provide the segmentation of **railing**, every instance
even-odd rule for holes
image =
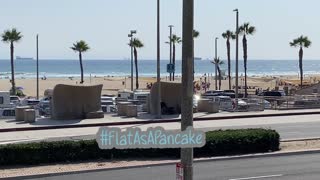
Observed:
[[[263,111],[267,109],[278,110],[302,109],[309,109],[320,108],[320,95],[297,95],[295,96],[285,96],[281,97],[267,96],[250,96],[247,98],[241,98],[237,99],[213,97],[210,97],[211,100],[219,103],[219,109],[223,111],[235,112],[236,111]]]
[[[271,103],[271,109],[280,110],[299,109],[307,109],[320,108],[320,96],[318,95],[294,95],[296,96],[292,96],[274,97],[265,97],[267,96],[261,97],[265,100]]]

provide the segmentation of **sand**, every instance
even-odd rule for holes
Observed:
[[[103,84],[103,89],[102,94],[117,94],[118,90],[126,89],[130,89],[131,85],[131,80],[127,77],[93,77],[91,79],[86,77],[84,85],[88,85]],[[290,80],[294,82],[299,82],[298,76],[276,76],[270,77],[248,77],[248,86],[265,89],[269,88],[270,90],[275,88],[277,81],[282,80]],[[53,89],[55,85],[60,84],[79,85],[80,78],[75,78],[71,79],[67,78],[48,78],[45,80],[39,80],[40,88],[39,95],[43,96],[45,89]],[[36,97],[36,79],[23,79],[19,78],[21,79],[16,79],[16,86],[24,88],[23,92],[28,96]],[[146,87],[147,83],[152,83],[156,82],[156,77],[141,77],[139,79],[140,89],[147,89]],[[9,79],[0,79],[0,91],[8,91],[11,86]],[[309,76],[305,77],[305,81],[312,83],[316,80],[320,80],[320,76]],[[214,78],[207,78],[207,82],[211,83],[210,90],[215,89],[215,85]],[[222,89],[228,89],[228,80],[222,80]],[[240,85],[244,86],[244,78],[240,76],[239,81],[239,87]],[[168,81],[168,77],[162,77],[161,81]],[[205,77],[196,77],[197,82],[201,78],[203,82]],[[181,78],[177,77],[175,81],[180,82]],[[135,78],[133,82],[135,89]],[[232,84],[235,84],[233,77]],[[255,91],[253,88],[248,91]]]

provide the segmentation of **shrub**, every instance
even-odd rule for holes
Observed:
[[[274,151],[279,150],[280,137],[277,132],[273,130],[259,129],[247,129],[245,130],[222,130],[207,132],[206,135],[206,145],[201,148],[195,149],[195,155],[206,156],[212,156],[212,155],[216,156],[238,154],[254,153]]]
[[[180,158],[180,149],[133,149],[121,150],[119,149],[103,150],[99,148],[95,140],[84,140],[82,141],[70,141],[48,142],[1,145],[0,148],[0,166],[7,165],[30,164],[65,162],[71,162],[85,160],[107,159],[116,158],[122,159],[131,158],[154,158],[169,157]],[[279,135],[275,130],[255,129],[245,129],[241,130],[223,130],[211,131],[206,133],[206,145],[201,148],[195,148],[195,157],[229,155],[251,153],[257,153],[275,151],[279,149]]]

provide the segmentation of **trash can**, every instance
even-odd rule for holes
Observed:
[[[36,113],[34,109],[25,109],[24,112],[24,121],[27,123],[31,123],[35,122],[36,118]]]
[[[129,117],[137,117],[138,108],[137,105],[127,105],[126,108],[126,116]]]
[[[30,106],[19,106],[15,108],[15,117],[16,121],[24,121],[24,110],[28,109],[32,109],[31,108]]]

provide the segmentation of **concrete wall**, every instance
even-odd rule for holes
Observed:
[[[59,119],[63,120],[72,119],[84,119],[87,113],[91,112],[95,112],[101,110],[101,93],[103,85],[87,86],[73,86],[69,85],[57,84],[53,90],[53,96],[51,102],[51,107],[52,119]]]
[[[181,97],[182,89],[182,85],[181,83],[167,82],[160,82],[161,84],[161,102],[162,102],[166,103],[167,107],[171,107],[175,108],[176,111],[181,111],[181,101],[182,95]],[[150,94],[150,113],[152,114],[156,114],[156,106],[157,90],[158,84],[156,83],[155,82],[151,89]]]

